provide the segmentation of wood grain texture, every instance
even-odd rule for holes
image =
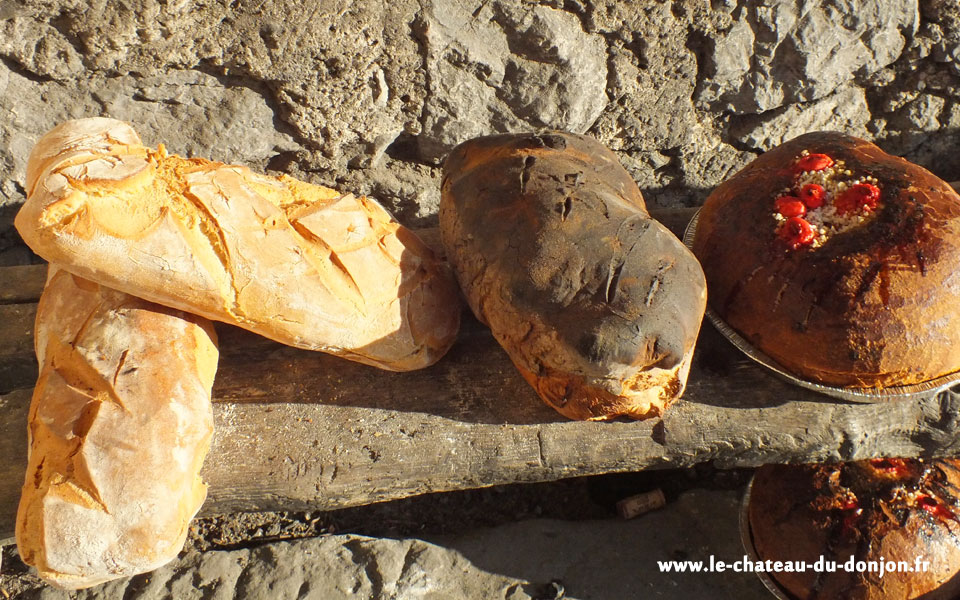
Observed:
[[[424,493],[593,474],[686,466],[710,460],[723,467],[752,466],[768,463],[848,460],[882,456],[960,456],[960,393],[945,393],[927,400],[864,405],[841,402],[787,384],[749,361],[708,325],[701,332],[686,393],[659,421],[594,423],[567,421],[540,401],[484,327],[467,317],[458,340],[449,354],[432,368],[406,373],[390,373],[323,354],[283,346],[233,327],[220,326],[221,365],[214,388],[216,434],[202,474],[211,487],[204,514],[262,510],[315,510],[354,506]],[[31,390],[21,388],[0,397],[0,533],[0,541],[12,534],[15,509],[26,463],[26,412]],[[654,214],[676,231],[691,212],[659,213]],[[3,343],[29,348],[30,341],[4,333]],[[0,364],[33,356],[0,351]],[[15,324],[0,320],[0,331]]]
[[[38,299],[46,278],[46,264],[41,265],[27,265],[7,266],[2,268],[0,282],[0,305],[31,302]]]

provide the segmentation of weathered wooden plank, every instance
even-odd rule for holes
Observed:
[[[29,354],[33,352],[33,328],[36,312],[36,302],[27,304],[0,304],[0,360],[17,355]],[[6,268],[0,268],[1,272]]]
[[[216,434],[203,474],[211,487],[206,514],[256,510],[327,509],[357,505],[429,492],[611,472],[686,466],[712,460],[723,466],[751,466],[769,462],[848,460],[879,456],[960,455],[960,395],[945,394],[930,400],[867,405],[842,403],[788,385],[744,360],[711,327],[704,330],[685,398],[669,409],[662,421],[598,423],[567,422],[542,403],[519,376],[490,335],[472,319],[451,354],[430,369],[394,375],[325,355],[281,346],[231,327],[222,331],[224,351],[215,389]],[[30,391],[19,390],[0,398],[0,467],[0,540],[9,533],[26,462],[23,434]]]
[[[17,389],[28,388],[32,387],[38,376],[38,367],[36,358],[30,355],[24,354],[0,359],[0,394],[4,394]]]
[[[0,304],[0,395],[19,388],[32,387],[38,372],[37,363],[33,353],[33,327],[36,311],[36,304]],[[0,268],[0,274],[7,269]],[[44,277],[46,269],[43,265]]]
[[[0,545],[7,543],[14,533],[15,517],[27,462],[27,431],[26,426],[31,390],[19,390],[10,395],[0,395]]]
[[[43,288],[46,277],[46,264],[40,265],[6,266],[0,269],[0,304],[11,304],[35,301],[39,298],[39,291]]]
[[[540,402],[484,327],[467,315],[460,338],[447,357],[431,368],[409,373],[389,373],[322,354],[285,347],[233,327],[220,326],[221,363],[214,389],[216,434],[203,474],[211,486],[205,514],[258,510],[331,509],[430,492],[621,471],[689,465],[710,460],[724,466],[750,466],[770,462],[847,460],[879,456],[960,456],[960,394],[945,394],[929,400],[866,405],[845,403],[792,387],[751,363],[708,326],[703,327],[686,395],[658,421],[590,423],[568,422]],[[10,535],[26,462],[25,426],[30,390],[19,390],[0,397],[0,529],[0,540]],[[0,352],[0,365],[29,360],[22,377],[30,386],[37,373],[30,344],[31,326],[8,336],[7,354]],[[23,319],[32,325],[31,305],[6,305]]]

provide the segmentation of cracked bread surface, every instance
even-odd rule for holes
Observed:
[[[508,353],[515,366],[548,405],[571,419],[604,420],[624,416],[637,419],[656,417],[683,393],[706,302],[705,279],[697,261],[675,236],[650,216],[635,182],[611,151],[589,137],[562,132],[536,134],[508,134],[475,138],[456,147],[445,161],[440,206],[440,225],[443,242],[471,309]]]
[[[452,344],[459,326],[458,290],[447,268],[417,236],[399,224],[376,201],[282,176],[259,175],[244,167],[166,154],[165,148],[145,148],[130,125],[110,119],[98,118],[65,122],[40,139],[30,157],[27,181],[29,198],[15,221],[20,234],[37,254],[81,276],[158,303],[243,327],[285,344],[327,352],[392,371],[422,368],[438,360]]]
[[[207,489],[199,474],[209,446],[213,427],[211,390],[218,359],[215,333],[209,320],[154,304],[99,285],[52,266],[38,309],[34,344],[41,368],[28,416],[28,465],[15,524],[19,555],[47,581],[70,590],[152,570],[175,558],[183,546],[190,520],[202,506]]]
[[[896,599],[953,600],[960,594],[960,522],[956,516],[960,507],[960,461],[948,459],[936,460],[885,458],[833,464],[767,465],[758,469],[751,487],[748,514],[751,535],[759,560],[796,563],[801,560],[811,567],[769,574],[795,598],[805,600],[869,600]],[[814,564],[821,559],[842,564],[873,561],[874,571],[849,572],[842,568],[814,570]],[[887,572],[880,576],[879,561],[887,562]]]
[[[712,192],[701,210],[693,247],[707,277],[711,308],[746,340],[798,377],[830,385],[860,388],[885,388],[923,383],[960,370],[960,242],[960,197],[949,185],[918,165],[887,154],[871,142],[837,132],[813,132],[797,137],[760,156]],[[832,234],[822,245],[792,249],[780,240],[774,216],[776,198],[795,181],[793,163],[806,151],[825,155],[844,163],[852,179],[875,182],[880,195],[874,211],[860,223]]]

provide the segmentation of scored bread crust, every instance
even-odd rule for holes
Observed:
[[[624,416],[641,419],[657,416],[683,392],[706,301],[704,275],[692,254],[662,225],[648,215],[638,187],[611,151],[589,137],[559,132],[537,134],[498,135],[474,139],[455,148],[445,162],[440,207],[440,226],[444,245],[473,313],[488,326],[520,372],[547,404],[571,419],[600,420]]]
[[[189,523],[206,498],[206,486],[198,475],[210,443],[213,424],[211,390],[218,359],[215,332],[206,319],[157,305],[99,285],[51,266],[49,279],[39,302],[35,330],[35,347],[41,369],[31,403],[28,424],[28,465],[16,522],[16,536],[21,559],[36,568],[43,579],[62,588],[75,589],[153,570],[176,557],[184,543]]]
[[[88,279],[158,303],[236,325],[285,344],[322,351],[386,369],[400,371],[422,368],[437,361],[453,344],[459,325],[459,293],[449,271],[411,231],[401,226],[375,201],[290,178],[259,175],[244,167],[175,156],[143,146],[135,131],[125,123],[103,117],[64,122],[38,140],[27,165],[27,200],[16,219],[16,227],[29,246],[42,257]]]
[[[751,343],[795,375],[824,383],[852,387],[885,387],[915,384],[960,370],[960,228],[960,198],[950,186],[925,169],[888,154],[865,140],[834,132],[819,132],[802,135],[762,155],[713,191],[701,210],[693,248],[706,273],[712,309]],[[790,250],[777,238],[774,201],[792,182],[791,164],[806,150],[844,161],[854,177],[875,176],[882,195],[875,215],[859,226],[833,236],[822,247]]]
[[[960,593],[960,525],[955,516],[960,506],[960,462],[954,460],[920,461],[906,460],[906,473],[901,476],[872,466],[870,461],[837,464],[767,465],[757,470],[751,488],[748,512],[750,534],[760,561],[805,562],[812,567],[802,570],[773,572],[769,575],[798,600],[878,600],[893,599],[954,600]],[[843,565],[852,558],[857,561],[886,561],[897,572],[846,572],[842,566],[832,572],[816,572],[812,566],[821,558]],[[916,505],[918,495],[930,496],[954,516],[928,511]],[[926,571],[901,572],[902,561],[911,569],[917,568],[916,558],[927,562]],[[852,497],[856,498],[857,508],[847,508]],[[846,490],[855,491],[856,496],[847,495]]]

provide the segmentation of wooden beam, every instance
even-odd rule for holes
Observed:
[[[0,268],[2,275],[0,282],[0,305],[31,302],[35,302],[39,297],[46,280],[46,264],[33,265],[9,266]]]
[[[431,492],[654,468],[681,467],[712,460],[723,466],[754,466],[762,463],[847,460],[881,456],[960,455],[960,395],[946,394],[927,400],[865,405],[835,401],[786,384],[742,359],[712,328],[704,329],[686,397],[669,409],[662,421],[590,423],[566,421],[539,401],[489,334],[472,319],[451,354],[432,368],[396,375],[331,357],[268,343],[235,328],[224,328],[221,367],[215,387],[215,438],[202,475],[211,484],[205,514],[260,510],[309,510],[340,508]],[[10,535],[26,462],[24,429],[30,390],[17,390],[0,400],[0,538]]]
[[[319,510],[347,507],[431,492],[604,473],[687,466],[710,460],[724,467],[760,465],[764,463],[849,460],[882,456],[960,456],[960,394],[946,393],[932,399],[868,404],[843,403],[788,384],[750,362],[708,325],[703,327],[685,397],[669,409],[663,419],[640,422],[587,423],[566,421],[537,398],[484,327],[466,314],[462,333],[452,351],[434,367],[409,373],[389,373],[326,355],[283,346],[233,327],[220,326],[221,362],[214,388],[216,425],[213,446],[202,473],[211,486],[204,514],[262,510]],[[0,531],[0,540],[10,536],[26,461],[25,423],[31,390],[22,388],[0,397]],[[31,359],[30,327],[4,337],[0,365]],[[20,316],[27,320],[31,305],[11,305]],[[36,378],[36,364],[20,380]]]

